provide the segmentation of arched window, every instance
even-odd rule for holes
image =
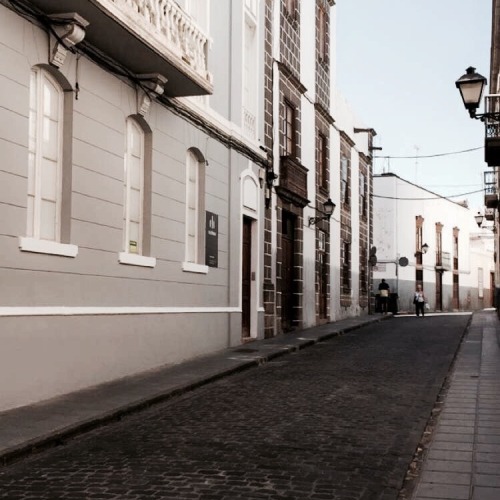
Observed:
[[[205,237],[204,239],[205,221],[205,163],[201,155],[193,150],[189,150],[187,154],[186,169],[186,246],[184,270],[199,272],[207,272],[208,270],[204,262],[205,256],[204,249]]]
[[[144,132],[133,119],[128,119],[126,130],[125,177],[124,181],[125,185],[125,203],[124,218],[125,240],[125,252],[142,255],[143,198],[144,186]]]
[[[60,242],[61,230],[62,164],[63,90],[54,78],[46,71],[38,67],[32,70],[30,86],[29,133],[28,196],[28,207],[27,236],[38,239]]]
[[[125,158],[124,163],[124,251],[119,254],[119,261],[124,264],[152,267],[156,266],[156,258],[149,257],[151,234],[151,134],[146,129],[146,125],[139,122],[140,118],[129,117],[126,122]]]
[[[69,244],[71,220],[72,126],[72,88],[62,75],[53,68],[37,66],[31,70],[30,81],[27,193],[27,225],[26,236],[20,237],[20,250],[74,257],[79,253],[77,246]]]

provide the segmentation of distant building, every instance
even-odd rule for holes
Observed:
[[[373,269],[374,295],[380,279],[385,278],[390,285],[391,291],[399,295],[399,310],[413,310],[412,300],[414,290],[418,284],[422,285],[432,311],[473,310],[493,306],[494,268],[493,234],[491,230],[478,228],[474,215],[464,202],[456,203],[390,173],[374,176],[373,204],[374,208],[374,244],[376,248],[377,264]]]

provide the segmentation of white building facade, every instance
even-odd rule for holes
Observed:
[[[262,103],[263,74],[262,37],[263,3],[259,1],[205,0],[98,0],[94,2],[25,0],[0,2],[0,237],[0,411],[195,357],[241,343],[243,336],[257,337],[263,326],[262,288],[263,220],[262,166],[266,158],[257,141],[263,130]]]
[[[432,311],[474,310],[492,306],[494,291],[494,244],[492,231],[479,228],[474,218],[475,214],[463,203],[456,203],[405,180],[392,173],[374,175],[374,198],[373,202],[374,218],[374,244],[376,248],[377,264],[373,270],[373,293],[377,294],[378,285],[383,277],[389,283],[392,293],[399,295],[399,311],[411,311],[415,308],[412,303],[413,294],[418,284],[422,285]]]
[[[0,411],[13,408],[185,360],[259,338],[370,312],[371,180],[371,144],[375,131],[361,126],[335,89],[335,4],[333,0],[177,0],[64,0],[0,0],[0,237]],[[331,218],[325,216],[324,205],[330,199],[337,205]]]

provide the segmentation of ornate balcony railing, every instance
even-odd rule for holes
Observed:
[[[500,165],[500,122],[499,118],[500,108],[500,96],[499,94],[485,96],[485,106],[486,116],[484,120],[485,124],[485,160],[489,166],[496,166]]]
[[[112,12],[119,18],[125,18],[129,21],[128,27],[140,27],[149,37],[153,36],[163,43],[165,47],[191,66],[191,68],[203,78],[210,79],[207,70],[206,54],[208,41],[207,37],[194,22],[190,16],[179,7],[175,1],[171,0],[98,0],[98,2]]]
[[[56,28],[60,25],[62,19],[78,17],[84,23],[85,37],[83,42],[74,42],[98,51],[125,68],[129,74],[139,76],[158,74],[165,78],[164,94],[171,97],[205,95],[213,93],[212,77],[208,70],[207,62],[209,45],[209,38],[191,16],[173,0],[66,0],[57,2],[53,0],[22,0],[50,18],[57,17]]]
[[[488,208],[496,208],[498,205],[498,196],[497,191],[498,191],[496,175],[494,171],[485,171],[484,174],[484,186],[485,206]]]

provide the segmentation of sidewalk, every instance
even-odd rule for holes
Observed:
[[[118,419],[125,415],[193,389],[223,377],[264,363],[272,359],[301,349],[332,337],[343,334],[366,325],[378,322],[393,317],[378,314],[357,318],[352,318],[268,339],[256,341],[221,351],[173,366],[122,379],[32,405],[0,413],[0,464],[5,464],[35,451],[59,444],[63,440]]]
[[[411,500],[500,500],[500,323],[494,310],[486,310],[474,314],[469,330],[460,349],[449,383],[429,446],[424,450],[423,462]]]

